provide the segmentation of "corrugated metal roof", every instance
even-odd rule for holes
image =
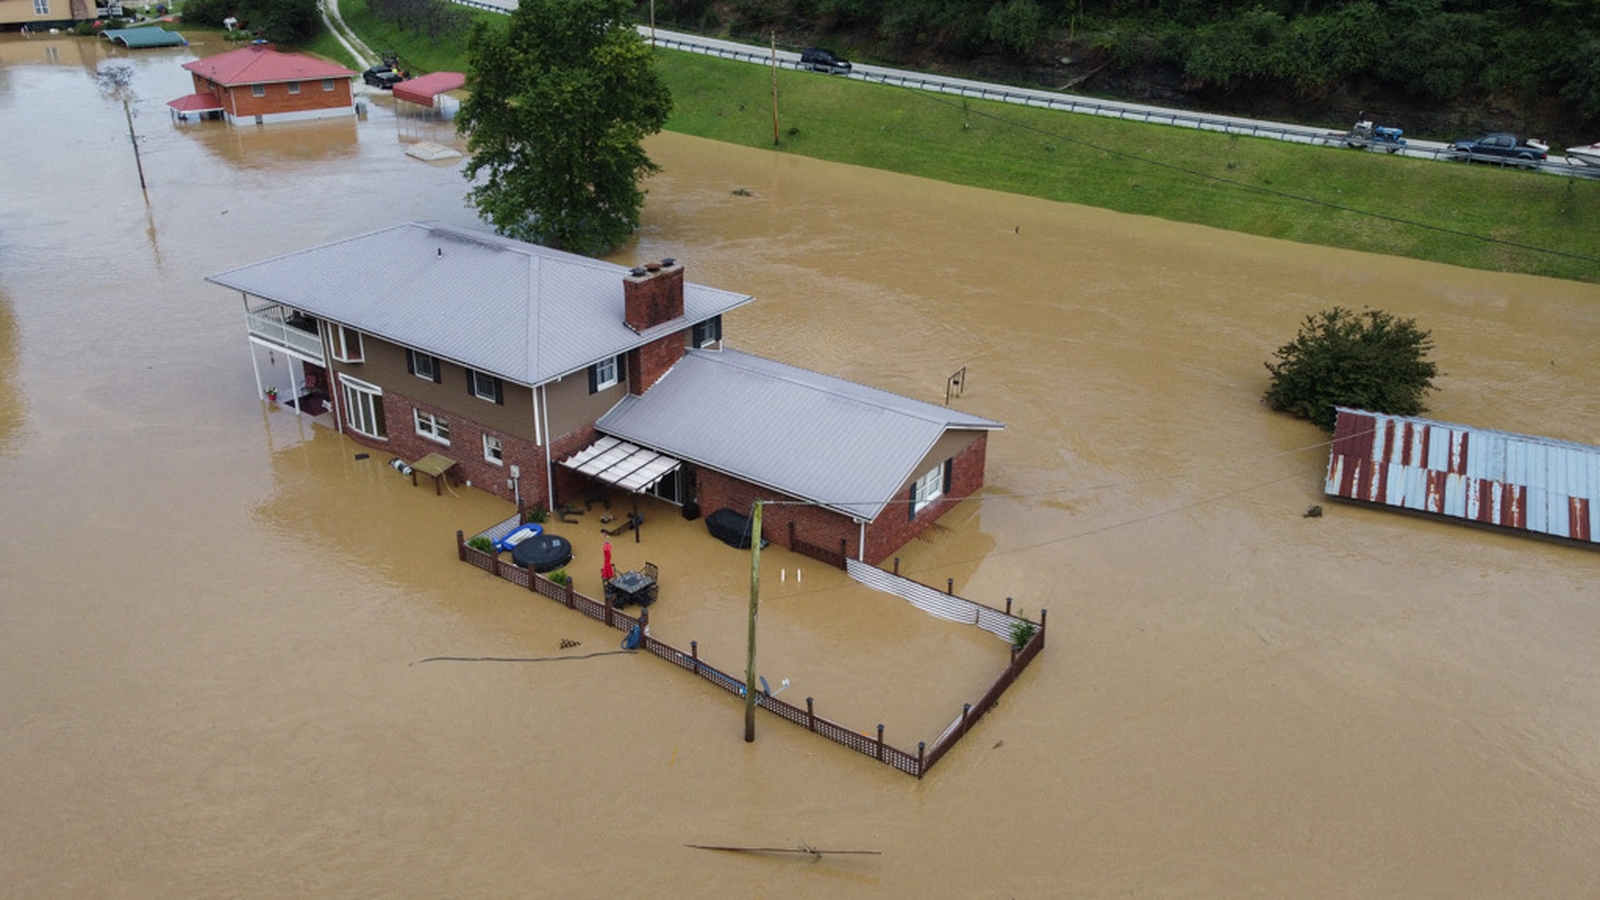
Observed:
[[[628,396],[597,422],[598,430],[866,520],[874,520],[948,428],[994,430],[1005,427],[999,422],[731,350],[691,350],[642,397]]]
[[[230,85],[285,82],[340,77],[353,77],[356,73],[339,65],[311,56],[283,53],[265,45],[254,44],[186,63],[183,67],[221,84]]]
[[[180,34],[166,30],[156,26],[142,26],[133,28],[117,29],[107,29],[101,33],[109,42],[122,44],[132,49],[156,47],[181,46],[188,44],[187,40]]]
[[[1331,495],[1590,542],[1600,535],[1600,447],[1539,437],[1340,407],[1324,490]]]
[[[749,296],[686,282],[682,323],[637,334],[624,324],[624,281],[629,268],[477,231],[424,223],[408,223],[210,275],[206,280],[269,300],[522,384],[537,385],[646,343],[667,331],[684,328],[752,301]]]

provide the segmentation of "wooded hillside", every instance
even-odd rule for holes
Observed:
[[[1361,110],[1414,135],[1450,138],[1481,129],[1515,130],[1563,145],[1600,141],[1600,0],[1264,0],[1258,3],[1160,0],[654,0],[656,23],[756,40],[776,31],[780,45],[824,44],[864,61],[961,73],[1089,94],[1346,127]],[[639,5],[641,21],[651,14],[647,0]]]

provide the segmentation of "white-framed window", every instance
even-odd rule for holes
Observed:
[[[912,489],[912,515],[920,511],[936,500],[943,496],[945,489],[945,465],[941,463],[928,471],[915,482]]]
[[[487,462],[498,466],[504,464],[504,457],[501,439],[497,436],[489,434],[483,434],[483,441],[484,457]]]
[[[503,404],[503,387],[501,379],[483,372],[467,369],[467,384],[469,392],[479,399],[498,404]]]
[[[442,383],[442,368],[438,358],[418,351],[407,350],[407,359],[408,371],[420,378],[437,383]]]
[[[419,409],[413,409],[416,430],[418,434],[437,442],[448,446],[450,443],[449,424],[448,420],[426,411]]]
[[[325,92],[332,92],[335,88],[335,80],[331,78],[322,79],[322,90]]]
[[[265,96],[266,90],[266,86],[263,84],[253,84],[251,87],[253,97],[260,98]]]
[[[335,359],[345,362],[364,362],[364,356],[361,332],[345,326],[333,326],[334,332],[332,336],[333,354]]]
[[[722,324],[720,315],[703,322],[697,323],[691,329],[691,345],[695,348],[703,348],[717,344],[722,338]]]
[[[290,82],[288,85],[288,93],[291,95],[299,95],[301,88],[299,82]]]
[[[338,378],[343,392],[346,424],[352,430],[369,438],[387,438],[384,417],[381,388],[342,374]]]
[[[617,356],[597,363],[590,367],[590,394],[615,386],[620,382],[622,375],[621,357]]]
[[[33,5],[35,14],[41,16],[47,16],[51,13],[48,0],[34,0]]]

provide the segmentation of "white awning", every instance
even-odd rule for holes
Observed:
[[[561,463],[568,468],[631,492],[647,490],[680,466],[680,461],[676,458],[606,435]]]

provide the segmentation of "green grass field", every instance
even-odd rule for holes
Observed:
[[[662,74],[674,97],[671,131],[777,152],[791,153],[956,183],[1284,239],[1480,268],[1600,282],[1600,181],[1220,134],[973,100],[812,73],[778,70],[779,146],[773,147],[772,72],[765,67],[665,49],[657,51]],[[463,68],[461,48],[430,43],[377,21],[358,0],[342,0],[344,19],[374,48],[396,48],[408,66],[424,71]],[[337,56],[338,46],[329,39],[309,49]],[[492,23],[506,18],[483,12]]]

